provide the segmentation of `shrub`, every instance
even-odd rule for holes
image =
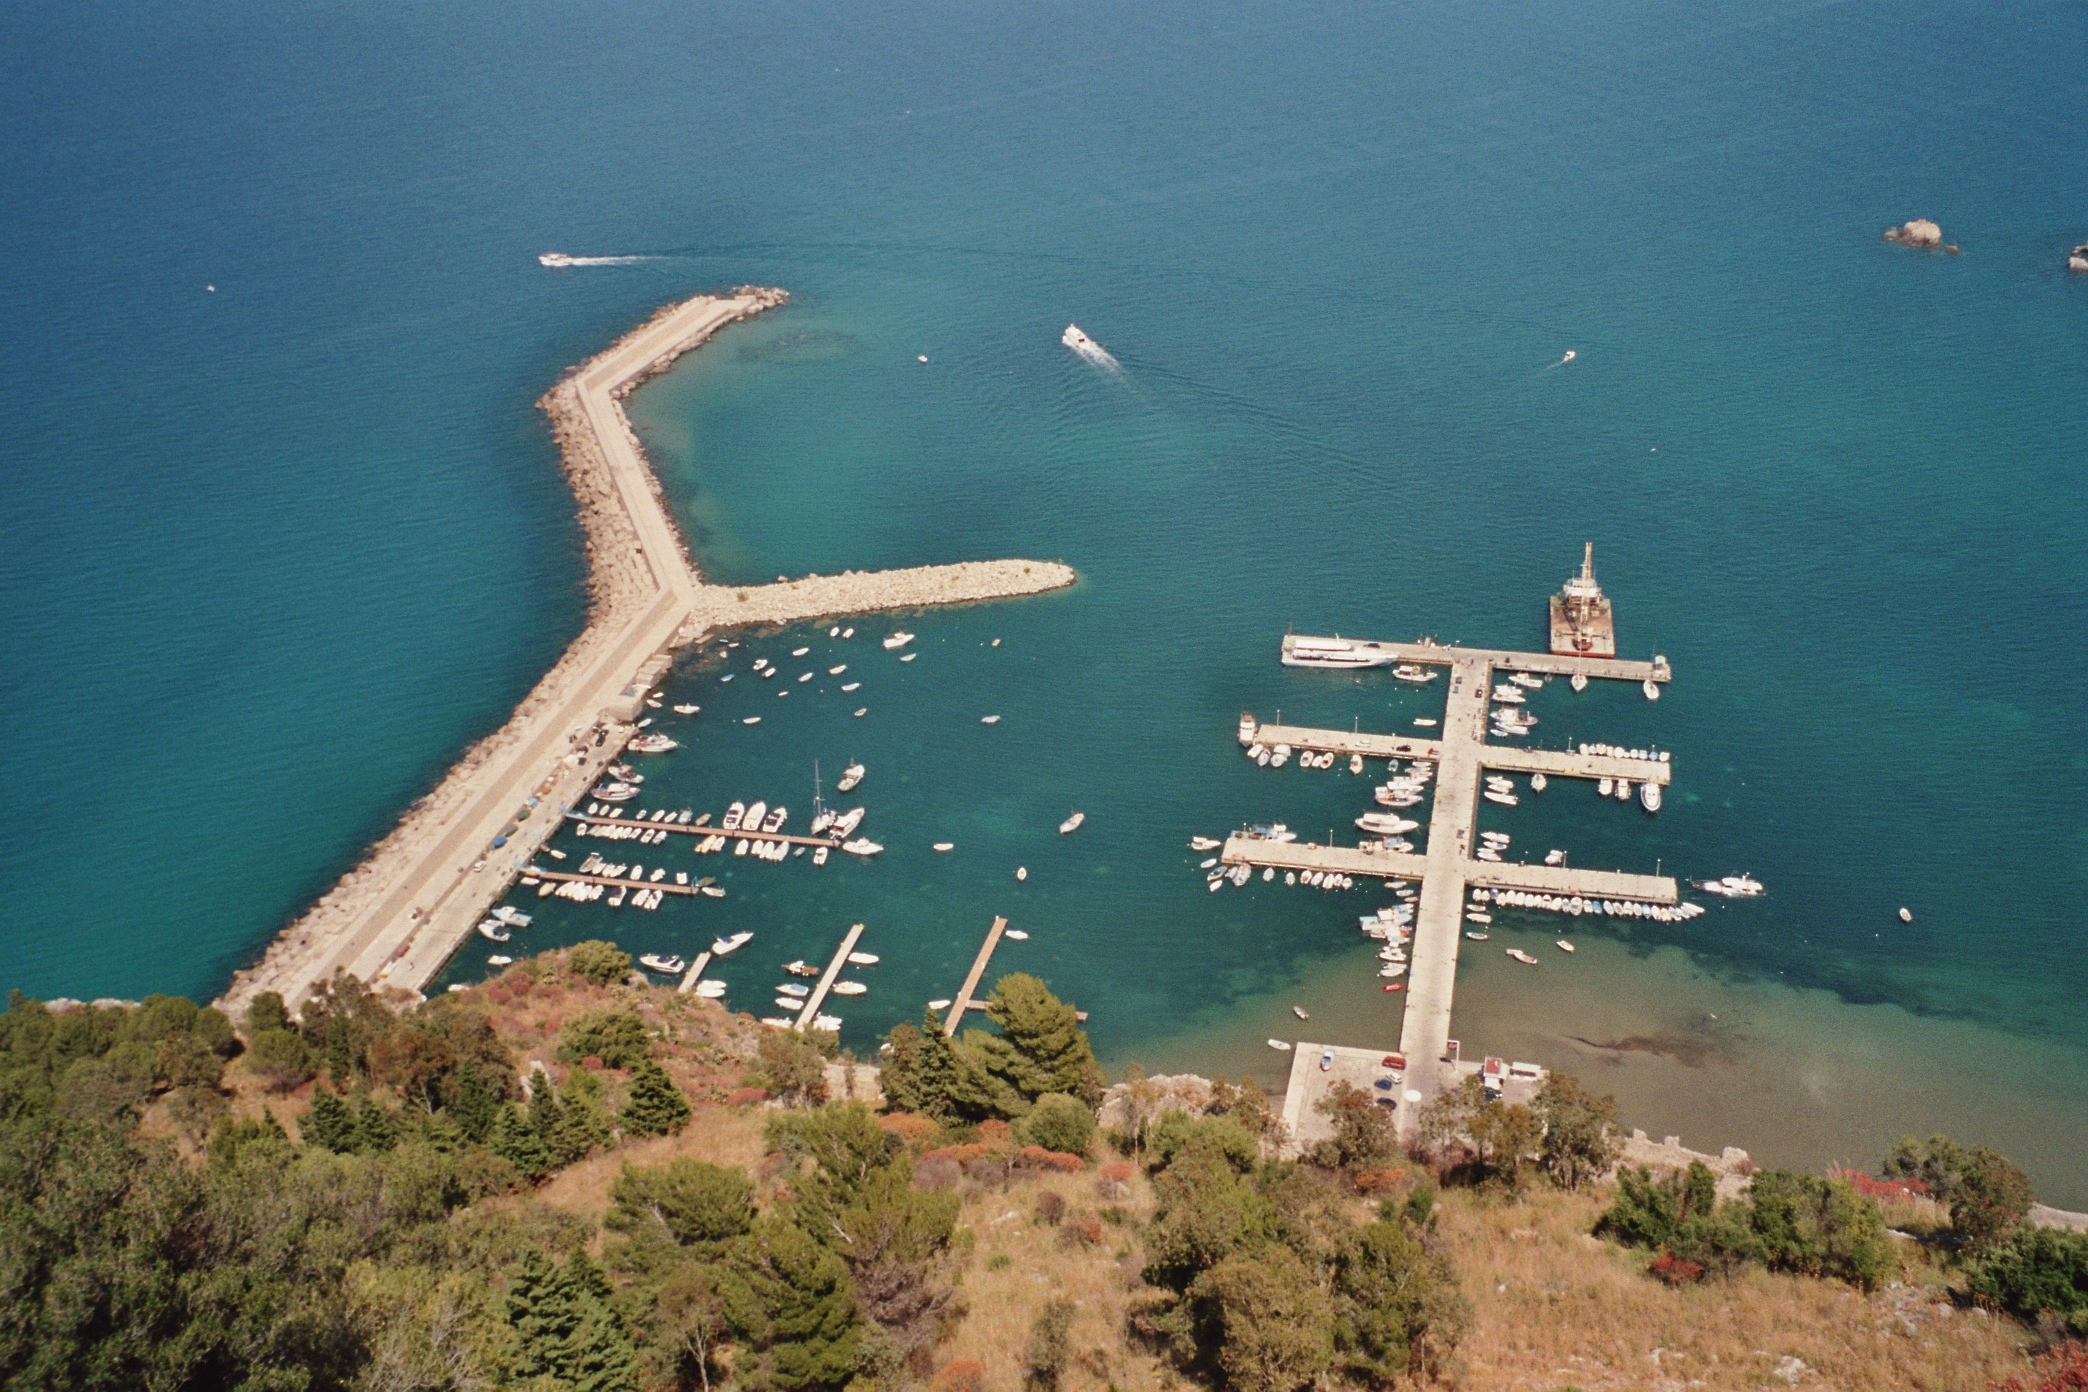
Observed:
[[[1079,1173],[1086,1165],[1081,1155],[1048,1150],[1033,1145],[1023,1147],[1015,1156],[1015,1163],[1022,1168],[1050,1170],[1069,1173]]]
[[[932,1385],[936,1392],[982,1392],[987,1369],[983,1363],[973,1360],[957,1360],[946,1365],[936,1374]]]
[[[1259,1158],[1259,1145],[1255,1137],[1236,1121],[1225,1117],[1190,1117],[1187,1113],[1177,1110],[1166,1113],[1149,1129],[1147,1159],[1153,1169],[1166,1169],[1180,1156],[1192,1150],[1205,1151],[1223,1160],[1238,1172],[1251,1169]]]
[[[1077,1098],[1064,1093],[1050,1093],[1039,1097],[1029,1114],[1022,1119],[1015,1128],[1015,1137],[1029,1146],[1045,1150],[1081,1155],[1087,1151],[1096,1127],[1095,1113]]]
[[[940,1129],[936,1122],[927,1117],[907,1112],[895,1112],[879,1118],[879,1126],[909,1143],[920,1140],[935,1133]]]
[[[2035,1198],[2027,1174],[1993,1150],[1982,1145],[1966,1153],[1949,1200],[1952,1228],[1966,1249],[1976,1254],[1993,1245],[2022,1222]]]
[[[2032,1373],[2017,1376],[1994,1386],[1993,1392],[2081,1392],[2088,1387],[2088,1344],[2070,1342],[2038,1359]]]
[[[629,954],[619,950],[613,942],[590,940],[577,944],[569,950],[566,961],[567,969],[596,986],[607,986],[622,980],[630,970],[632,960]]]
[[[269,1028],[253,1034],[246,1056],[246,1068],[271,1092],[288,1093],[316,1075],[316,1061],[310,1047],[299,1034],[287,1028]]]
[[[769,1029],[762,1034],[750,1080],[785,1102],[815,1105],[826,1101],[825,1058],[817,1047],[792,1031]]]
[[[1062,1298],[1047,1303],[1034,1323],[1023,1371],[1024,1386],[1046,1392],[1055,1392],[1071,1358],[1069,1333],[1075,1310],[1073,1303]]]
[[[561,1031],[556,1056],[565,1063],[581,1062],[592,1056],[602,1065],[619,1069],[631,1068],[647,1056],[652,1040],[643,1019],[633,1010],[586,1010],[568,1022]]]
[[[727,1106],[744,1106],[757,1104],[770,1100],[770,1094],[766,1088],[756,1086],[738,1088],[729,1093],[726,1099]]]
[[[1056,1192],[1046,1191],[1039,1195],[1035,1209],[1036,1222],[1049,1226],[1056,1226],[1063,1218],[1066,1208],[1066,1203],[1063,1197]]]
[[[1648,1267],[1649,1273],[1673,1288],[1695,1283],[1703,1277],[1704,1269],[1701,1264],[1679,1257],[1669,1252],[1664,1252]]]
[[[2050,1229],[2022,1227],[1988,1251],[1969,1268],[1967,1286],[1972,1294],[2026,1320],[2051,1315],[2076,1337],[2088,1337],[2088,1233],[2063,1232]]]

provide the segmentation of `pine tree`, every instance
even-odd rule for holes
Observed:
[[[488,1137],[487,1148],[508,1161],[520,1175],[531,1180],[541,1179],[555,1168],[556,1160],[550,1148],[546,1145],[527,1115],[520,1107],[511,1104],[502,1107],[496,1116]]]
[[[734,1363],[742,1386],[796,1392],[800,1389],[844,1386],[863,1362],[861,1317],[851,1292],[849,1274],[842,1260],[793,1224],[776,1216],[763,1216],[733,1250],[722,1292],[727,1323],[744,1339],[752,1356]]]
[[[335,1153],[352,1153],[356,1148],[356,1127],[354,1115],[346,1102],[337,1095],[322,1088],[315,1088],[310,1110],[301,1127],[305,1138]]]
[[[366,1096],[358,1100],[355,1112],[355,1142],[353,1149],[358,1153],[372,1154],[386,1152],[394,1147],[397,1137],[396,1128],[390,1115],[372,1099]]]
[[[581,1392],[636,1392],[635,1355],[621,1325],[607,1305],[608,1282],[583,1253],[576,1252],[564,1267],[555,1266],[534,1247],[526,1253],[512,1279],[507,1300],[508,1319],[517,1336],[517,1380],[548,1379],[551,1386]]]
[[[622,1128],[627,1135],[642,1136],[679,1133],[691,1116],[690,1104],[662,1067],[655,1060],[645,1059],[639,1062],[633,1072],[629,1096],[620,1118]]]
[[[1057,999],[1040,979],[1025,973],[1013,973],[997,982],[987,1013],[1002,1032],[998,1038],[980,1033],[966,1035],[966,1045],[986,1071],[1027,1104],[1050,1092],[1067,1093],[1093,1105],[1100,1100],[1102,1075],[1073,1006]]]

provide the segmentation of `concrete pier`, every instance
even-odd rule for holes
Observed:
[[[954,1037],[963,1016],[967,1011],[986,1007],[986,1001],[975,999],[973,995],[1007,926],[1007,919],[996,916],[957,996],[953,999],[949,1015],[944,1025],[945,1037]]]
[[[1456,1063],[1448,1057],[1455,976],[1468,888],[1474,886],[1674,905],[1679,895],[1673,878],[1479,860],[1472,855],[1480,795],[1486,769],[1545,773],[1547,777],[1618,778],[1668,784],[1671,770],[1662,762],[1487,744],[1489,700],[1497,671],[1663,683],[1672,678],[1668,665],[1604,658],[1347,640],[1387,666],[1402,663],[1447,667],[1450,679],[1439,737],[1426,740],[1284,726],[1241,729],[1241,742],[1286,743],[1296,749],[1432,760],[1436,769],[1426,848],[1419,855],[1283,843],[1236,835],[1227,840],[1220,862],[1420,881],[1421,889],[1411,945],[1399,1052],[1409,1060],[1405,1088],[1427,1100],[1457,1081]],[[1402,1104],[1398,1113],[1403,1134],[1410,1129],[1418,1104]],[[1296,638],[1285,637],[1282,651],[1288,665],[1308,665],[1291,659]],[[1303,652],[1331,640],[1305,638]]]
[[[706,950],[698,956],[682,979],[677,989],[680,994],[691,993],[702,978],[702,974],[708,967],[713,957],[713,952]]]
[[[575,805],[621,749],[639,702],[671,664],[671,650],[719,628],[997,599],[1063,588],[1078,577],[1061,563],[1015,559],[803,578],[754,587],[706,585],[690,560],[621,403],[630,390],[730,324],[766,312],[789,299],[781,290],[745,286],[729,295],[699,297],[668,307],[560,381],[543,399],[587,536],[591,606],[589,624],[500,729],[477,743],[368,856],[272,943],[257,964],[236,974],[216,1004],[237,1020],[257,993],[276,990],[294,1009],[312,986],[344,971],[381,988],[415,995],[431,981],[558,824],[554,809]],[[531,816],[518,820],[518,809],[535,798]]]
[[[814,989],[808,998],[793,1028],[801,1033],[811,1026],[832,986],[845,966],[848,954],[852,952],[865,931],[865,924],[858,923],[851,926]]]

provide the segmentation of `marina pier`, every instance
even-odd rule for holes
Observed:
[[[794,1025],[794,1029],[801,1033],[810,1027],[815,1020],[824,1001],[847,962],[848,957],[865,931],[865,925],[857,922],[848,930],[814,989],[808,997]]]
[[[1425,1100],[1457,1083],[1456,1061],[1450,1056],[1452,1004],[1467,892],[1474,887],[1672,905],[1679,899],[1676,883],[1669,877],[1479,860],[1472,853],[1480,791],[1487,769],[1545,774],[1549,778],[1618,778],[1666,785],[1671,774],[1665,762],[1487,744],[1488,712],[1495,673],[1523,672],[1548,676],[1664,683],[1672,678],[1666,661],[1636,662],[1607,657],[1457,648],[1427,643],[1380,643],[1285,636],[1282,648],[1286,665],[1321,665],[1294,657],[1342,644],[1346,667],[1408,665],[1447,669],[1449,684],[1439,738],[1422,739],[1241,722],[1242,744],[1290,744],[1293,749],[1432,761],[1437,766],[1425,849],[1417,853],[1316,846],[1236,834],[1222,847],[1221,863],[1301,872],[1315,870],[1418,882],[1421,888],[1409,956],[1400,1050],[1409,1061],[1405,1088]],[[1401,1133],[1409,1132],[1418,1103],[1399,1108]]]
[[[945,1037],[954,1037],[964,1014],[969,1010],[986,1008],[987,1001],[974,999],[973,993],[977,988],[1008,925],[1007,918],[996,916],[958,994],[951,1003],[950,1013],[943,1030]]]
[[[215,1004],[236,1021],[259,992],[278,991],[294,1011],[312,986],[345,972],[378,987],[415,995],[430,983],[561,822],[558,810],[577,807],[629,738],[644,696],[670,669],[672,651],[717,629],[1032,595],[1072,585],[1079,576],[1064,564],[1019,558],[801,578],[747,587],[706,584],[691,560],[621,401],[630,391],[727,326],[787,303],[783,290],[744,286],[728,295],[700,296],[668,307],[563,378],[539,403],[549,418],[587,539],[590,607],[588,625],[497,731],[476,743],[365,858],[274,940],[256,964],[237,973]]]

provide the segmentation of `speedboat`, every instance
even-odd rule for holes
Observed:
[[[1293,1050],[1293,1044],[1276,1038],[1269,1038],[1266,1042],[1270,1048],[1280,1051],[1288,1052]]]
[[[939,852],[948,852],[954,850],[954,843],[948,842],[939,842],[932,845],[933,850]]]
[[[851,964],[860,966],[875,965],[880,961],[880,957],[876,954],[858,951],[849,953],[846,960]]]
[[[532,916],[510,906],[503,905],[490,910],[490,917],[506,925],[517,928],[528,928],[533,921]]]
[[[672,710],[679,715],[688,716],[696,714],[701,710],[698,704],[684,703],[673,705]]]
[[[686,964],[682,958],[676,955],[647,954],[639,957],[639,963],[654,972],[669,975],[679,975],[686,970]]]
[[[1598,796],[1608,797],[1612,794],[1615,780],[1610,777],[1603,777],[1598,780]]]
[[[724,938],[713,940],[712,953],[717,956],[729,955],[754,937],[752,932],[743,931]]]
[[[865,767],[859,763],[852,763],[845,770],[837,784],[837,790],[844,793],[851,791],[860,784],[866,773]]]
[[[883,849],[882,845],[866,838],[858,838],[844,842],[841,848],[848,853],[866,858],[880,853]]]
[[[864,983],[847,980],[835,982],[831,990],[834,995],[850,996],[861,995],[867,992],[868,988]]]
[[[1191,838],[1188,844],[1191,849],[1201,851],[1216,849],[1222,844],[1219,840],[1201,836],[1196,836]]]
[[[787,983],[774,988],[778,995],[801,999],[810,995],[811,988],[793,983]]]
[[[694,989],[694,993],[703,998],[714,999],[722,997],[727,989],[727,983],[720,979],[711,978],[699,981]]]
[[[768,813],[764,819],[759,829],[766,834],[773,834],[779,832],[787,819],[788,813],[786,807],[779,805]]]
[[[1662,793],[1659,785],[1649,780],[1640,784],[1639,795],[1643,808],[1649,812],[1656,812],[1660,810],[1662,799]]]
[[[827,830],[827,834],[833,837],[845,839],[851,835],[864,819],[866,809],[859,807],[837,815]]]
[[[759,831],[768,809],[765,801],[756,801],[747,808],[741,823],[741,830],[746,831]]]
[[[1563,939],[1555,940],[1555,945],[1561,950],[1570,954],[1576,951],[1574,944],[1567,940]]]
[[[887,650],[896,650],[902,648],[914,638],[913,634],[901,630],[895,632],[882,640],[882,646]]]
[[[998,714],[981,717],[980,723],[987,725],[994,725],[999,723],[1002,717]]]
[[[1650,678],[1646,678],[1642,683],[1642,690],[1647,700],[1652,701],[1658,701],[1660,694],[1659,686]]]
[[[496,920],[489,918],[478,925],[477,931],[488,940],[498,943],[504,943],[510,940],[511,932],[507,927]]]
[[[1069,834],[1078,829],[1085,821],[1084,813],[1076,811],[1058,825],[1059,834]]]
[[[1535,957],[1518,949],[1507,949],[1505,955],[1525,965],[1537,965],[1538,961]]]

